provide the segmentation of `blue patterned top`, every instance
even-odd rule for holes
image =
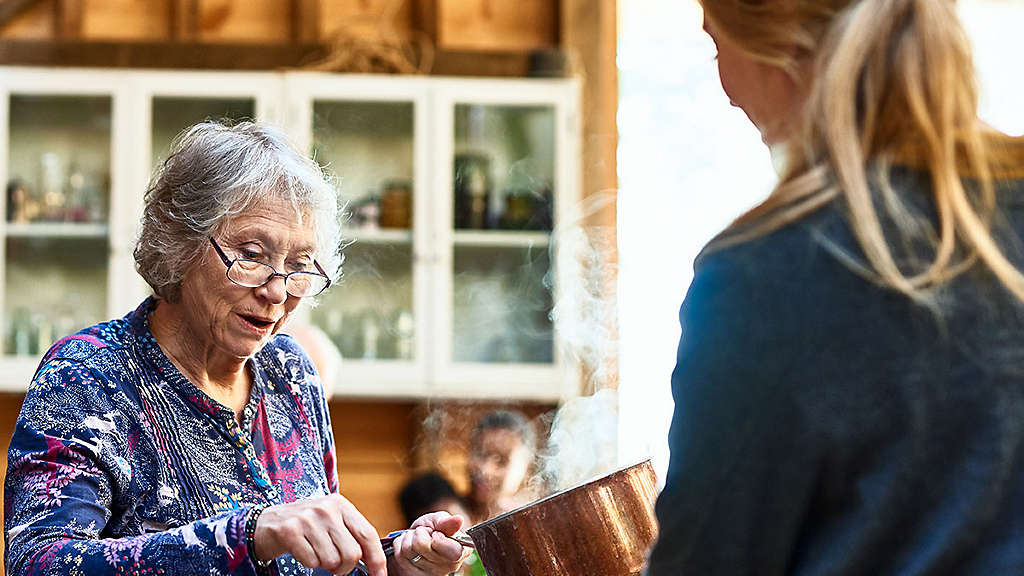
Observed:
[[[248,362],[254,381],[240,428],[231,409],[215,402],[180,373],[162,352],[149,330],[148,317],[156,302],[149,298],[128,316],[87,328],[54,344],[44,357],[28,390],[10,447],[5,491],[5,561],[8,574],[114,575],[248,575],[256,572],[245,545],[244,524],[247,511],[255,504],[279,504],[338,491],[330,417],[315,370],[307,356],[290,337],[277,335]],[[275,568],[280,575],[306,575],[312,572],[287,555],[276,559]]]

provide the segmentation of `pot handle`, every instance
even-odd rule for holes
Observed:
[[[400,530],[389,533],[386,537],[381,539],[381,544],[386,557],[390,557],[394,555],[394,540],[407,530]],[[472,538],[466,533],[462,531],[458,531],[450,537],[464,547],[475,548]],[[362,576],[370,576],[368,568],[363,561],[359,560],[354,569]]]

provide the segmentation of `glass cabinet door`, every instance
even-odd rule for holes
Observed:
[[[175,138],[184,130],[192,125],[205,120],[232,120],[255,119],[255,98],[180,97],[158,96],[152,99],[151,143],[151,154],[150,165],[154,168],[165,159]]]
[[[552,227],[553,187],[555,167],[555,111],[553,106],[508,106],[456,104],[454,117],[455,143],[453,168],[454,226],[457,230],[480,230],[513,232],[532,231],[550,232]]]
[[[535,363],[548,364],[553,362],[554,336],[552,323],[549,317],[553,304],[548,279],[551,265],[547,245],[539,243],[534,247],[457,245],[454,249],[453,320],[453,353],[455,362],[526,364]]]
[[[81,328],[106,319],[109,245],[108,220],[111,174],[112,97],[106,96],[28,95],[15,93],[9,97],[7,192],[5,200],[4,251],[3,351],[4,355],[39,356],[55,340]]]
[[[410,362],[416,360],[416,319],[413,240],[414,218],[414,104],[410,102],[390,102],[314,99],[312,103],[312,155],[336,179],[344,206],[342,226],[346,240],[342,281],[327,292],[311,313],[311,321],[325,332],[338,348],[344,358],[356,360]]]
[[[342,280],[323,296],[319,305],[311,311],[311,320],[327,334],[344,358],[369,361],[382,360],[412,361],[415,353],[414,338],[412,255],[411,244],[391,241],[376,242],[366,239],[352,244],[346,248]]]
[[[554,328],[550,315],[553,303],[554,278],[549,250],[554,214],[556,156],[555,111],[554,105],[486,105],[462,103],[454,105],[454,144],[452,164],[452,293],[452,362],[461,363],[550,364],[554,362]]]

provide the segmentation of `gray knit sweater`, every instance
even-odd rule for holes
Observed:
[[[930,307],[870,283],[850,264],[863,261],[839,202],[798,223],[741,246],[702,255],[680,314],[683,331],[672,381],[675,409],[670,436],[671,459],[666,487],[656,504],[661,533],[650,557],[649,576],[714,575],[904,575],[1024,575],[1024,308],[979,265],[937,292]],[[1000,185],[1001,218],[996,222],[997,235],[1014,263],[1024,266],[1019,239],[1024,236],[1024,182],[1011,182]],[[935,220],[927,199],[928,180],[908,170],[895,170],[892,183],[922,220]],[[887,235],[900,249],[900,263],[907,271],[919,267],[924,243],[904,238],[887,222]]]

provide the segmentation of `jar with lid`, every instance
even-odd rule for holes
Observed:
[[[412,220],[412,187],[410,182],[406,180],[390,180],[383,184],[380,200],[380,228],[410,229]]]

